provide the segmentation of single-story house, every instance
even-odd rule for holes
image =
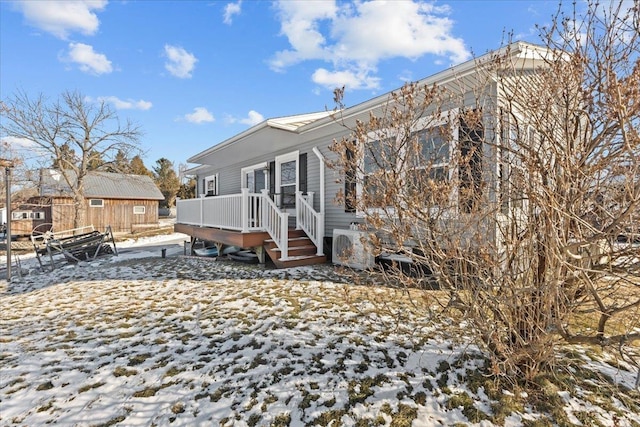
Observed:
[[[109,225],[113,232],[133,232],[141,229],[159,227],[158,210],[159,201],[165,198],[149,176],[90,171],[85,178],[84,191],[86,215],[84,227],[91,225],[98,230],[104,230]],[[57,232],[74,228],[74,219],[75,207],[69,186],[65,181],[60,172],[52,169],[42,169],[40,176],[39,188],[40,194],[19,207],[12,212],[12,235],[30,235],[33,229],[40,226],[41,231],[50,224],[53,230]]]
[[[260,254],[267,253],[278,267],[324,262],[327,247],[334,237],[348,241],[357,246],[358,233],[353,224],[361,221],[362,215],[346,202],[340,205],[335,203],[337,194],[361,191],[326,166],[336,155],[328,149],[333,140],[347,136],[357,120],[366,121],[371,112],[381,111],[390,101],[390,92],[339,112],[340,121],[329,111],[268,119],[189,158],[188,162],[196,165],[189,170],[197,179],[198,198],[178,201],[175,230],[199,239],[255,249]],[[473,78],[483,72],[478,65],[494,57],[494,53],[460,64],[419,81],[419,85],[449,85],[463,91],[469,108],[476,106],[477,83],[483,81],[483,92],[495,102],[488,103],[496,109],[484,113],[481,120],[496,122],[500,119],[497,107],[500,93],[496,80]],[[522,72],[535,68],[547,50],[540,46],[517,42],[497,53],[508,54]],[[494,144],[479,147],[484,158],[493,159],[479,167],[494,167],[500,161]],[[437,174],[445,178],[458,171],[447,162],[453,155],[444,155]],[[495,123],[486,123],[484,138],[496,139],[501,136],[489,133]],[[354,265],[367,265],[371,260],[362,253],[363,260],[355,260]],[[443,148],[454,151],[457,134],[451,136],[451,145]]]

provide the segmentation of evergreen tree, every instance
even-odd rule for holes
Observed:
[[[131,169],[130,162],[125,151],[121,150],[118,150],[115,155],[112,161],[107,165],[106,170],[113,173],[124,173],[126,174],[131,173]]]
[[[64,143],[54,149],[56,150],[53,152],[52,167],[53,169],[64,170],[68,170],[72,168],[78,161],[75,151],[68,143]]]
[[[166,199],[160,202],[160,207],[171,207],[175,205],[175,199],[180,186],[180,181],[174,169],[173,162],[165,158],[160,158],[156,163],[157,165],[153,168],[155,177],[155,182],[158,187]]]
[[[186,199],[195,198],[196,188],[196,179],[193,177],[189,177],[186,183],[181,184],[180,188],[177,195],[179,197],[182,199]]]
[[[131,159],[130,166],[130,173],[137,175],[144,175],[154,177],[154,174],[145,166],[143,161],[140,155],[136,155]]]
[[[102,157],[102,153],[96,150],[92,150],[88,155],[87,162],[87,170],[100,170],[103,166],[105,162],[104,161]]]

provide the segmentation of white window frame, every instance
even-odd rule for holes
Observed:
[[[12,212],[12,220],[45,220],[45,211],[31,211],[21,210]]]
[[[30,211],[13,211],[11,215],[11,219],[15,221],[23,220],[27,220],[30,219]]]
[[[206,196],[215,196],[219,195],[219,175],[220,174],[216,173],[204,177],[204,183],[203,194]],[[213,194],[209,194],[209,183],[213,181]]]
[[[459,108],[454,108],[441,113],[437,120],[430,116],[424,117],[417,120],[410,130],[413,133],[422,131],[428,129],[444,126],[450,126],[451,132],[449,144],[449,162],[430,165],[434,168],[441,167],[446,167],[449,181],[452,181],[455,169],[452,165],[452,160],[458,146],[459,130],[459,125],[458,121],[459,115]],[[361,165],[359,175],[356,184],[356,197],[362,197],[364,177],[364,156],[360,159]],[[378,207],[370,208],[365,211],[359,210],[355,211],[356,217],[363,217],[367,214],[382,213],[388,214],[389,212],[394,213],[391,209],[385,209]],[[379,135],[388,135],[392,137],[392,133],[383,129],[377,132],[370,132],[367,136],[369,142],[374,142],[380,140]],[[450,197],[457,198],[457,189],[453,188]],[[395,138],[400,138],[403,134],[397,133]],[[415,168],[420,170],[420,167]]]
[[[268,171],[268,162],[263,162],[250,166],[245,167],[241,169],[241,188],[248,188],[252,193],[256,192],[255,187],[255,174],[256,170],[258,170],[265,175],[265,188],[269,190],[269,185],[268,172],[266,174],[265,171],[266,169]],[[254,189],[249,188],[247,176],[250,173],[254,173]]]
[[[133,214],[136,215],[144,215],[146,212],[146,207],[143,205],[137,205],[133,206]]]
[[[94,208],[103,208],[104,206],[104,199],[89,199],[89,207]],[[101,203],[97,204],[94,204],[94,201],[98,201]]]
[[[510,152],[518,138],[522,138],[539,137],[537,131],[529,125],[525,123],[524,117],[516,113],[504,113],[503,111],[504,116],[497,115],[501,125],[499,136],[498,162],[496,162],[496,173],[498,177],[498,193],[501,200],[500,212],[505,215],[520,215],[528,210],[528,201],[522,193],[521,199],[514,201],[513,196],[517,191],[517,188],[513,189],[512,182],[510,179],[516,168],[524,169],[522,162],[518,155]],[[525,132],[525,136],[520,134]],[[507,198],[505,202],[504,197]]]
[[[294,195],[299,189],[299,150],[278,156],[276,156],[275,161],[275,187],[274,192],[281,193],[281,165],[288,162],[295,161],[295,186]],[[295,215],[296,208],[285,208],[284,211]],[[282,205],[282,194],[277,195],[277,205],[280,206]]]

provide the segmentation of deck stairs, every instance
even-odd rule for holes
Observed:
[[[264,247],[268,255],[275,264],[277,268],[285,268],[326,263],[326,255],[317,255],[317,248],[303,230],[288,229],[288,260],[281,260],[281,254],[279,249],[273,240],[269,239],[264,241]]]

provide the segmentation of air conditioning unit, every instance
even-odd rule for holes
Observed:
[[[356,230],[334,229],[333,232],[332,258],[332,263],[362,270],[375,266],[375,258],[370,249],[366,247],[367,241],[366,239],[367,233],[362,231]]]

